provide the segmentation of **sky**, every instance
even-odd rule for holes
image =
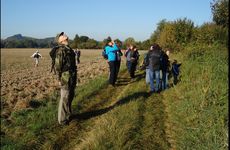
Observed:
[[[133,37],[137,41],[143,41],[149,38],[156,29],[159,22],[164,19],[167,21],[174,21],[178,19],[186,18],[194,22],[194,26],[199,26],[204,23],[212,21],[212,15],[210,5],[211,0],[112,0],[37,0],[1,0],[1,40],[19,33],[25,36],[39,38],[55,37],[57,33],[64,31],[68,35],[70,39],[74,39],[75,35],[84,36],[100,41],[110,36],[114,39],[119,39],[123,41],[129,37]]]

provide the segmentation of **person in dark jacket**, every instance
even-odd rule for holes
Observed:
[[[136,68],[138,62],[139,56],[138,50],[137,50],[136,46],[133,46],[130,52],[130,76],[131,78],[135,78],[135,74]]]
[[[125,51],[126,63],[127,68],[129,73],[130,73],[131,69],[131,57],[130,56],[132,48],[133,50],[133,45],[129,44],[131,45],[127,46],[127,50]]]
[[[146,84],[148,85],[150,83],[149,74],[149,64],[148,55],[148,51],[145,55],[144,53],[144,58],[142,62],[140,68],[142,69],[140,70],[145,70],[145,76]]]
[[[149,69],[150,86],[150,92],[152,93],[161,91],[160,90],[160,64],[161,50],[160,46],[157,44],[153,44],[150,49],[150,50],[147,55],[147,56],[149,60],[149,67],[150,71]]]
[[[117,79],[120,68],[121,62],[121,56],[123,56],[123,53],[121,51],[121,45],[117,42],[118,43],[115,42],[118,48],[118,51],[116,53],[116,79]]]
[[[164,90],[168,88],[168,82],[169,68],[170,64],[168,54],[167,56],[166,52],[162,51],[161,56],[161,64],[162,76],[162,80],[161,89]]]

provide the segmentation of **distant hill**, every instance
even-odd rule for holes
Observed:
[[[55,45],[55,40],[54,42],[55,38],[54,37],[50,37],[42,39],[38,39],[36,38],[24,36],[21,34],[17,34],[6,38],[5,40],[1,39],[1,48],[30,48],[39,47],[43,48],[47,47],[51,47]]]
[[[24,37],[20,34],[16,34],[16,35],[11,36],[5,39],[7,41],[20,40],[22,40],[28,37]]]
[[[17,34],[6,38],[4,41],[8,41],[21,40],[32,40],[44,42],[45,41],[51,41],[49,42],[54,41],[54,37],[52,37],[41,39],[37,39],[32,37],[22,36],[22,34]]]

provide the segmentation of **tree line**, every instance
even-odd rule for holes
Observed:
[[[200,26],[195,26],[193,21],[189,19],[185,18],[180,18],[174,21],[167,21],[166,19],[162,19],[157,25],[157,29],[153,32],[149,39],[142,41],[136,41],[133,37],[129,37],[123,41],[119,39],[115,39],[116,42],[120,43],[122,49],[126,49],[126,45],[131,44],[136,45],[138,49],[149,49],[150,45],[154,43],[158,43],[160,45],[164,48],[168,48],[174,50],[178,50],[182,47],[188,44],[211,44],[218,43],[223,44],[228,46],[228,40],[229,12],[228,8],[229,0],[214,0],[210,5],[213,17],[213,21],[211,22],[204,23]],[[1,39],[1,48],[50,48],[56,45],[53,37],[53,40],[44,40],[39,42],[33,39],[15,40],[8,41]],[[72,41],[70,39],[70,45],[72,48],[87,49],[102,49],[105,44],[105,39],[102,41],[98,41],[84,35],[80,37],[77,33]]]

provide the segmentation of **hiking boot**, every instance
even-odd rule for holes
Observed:
[[[60,123],[61,126],[65,126],[69,125],[69,120],[66,120]]]

